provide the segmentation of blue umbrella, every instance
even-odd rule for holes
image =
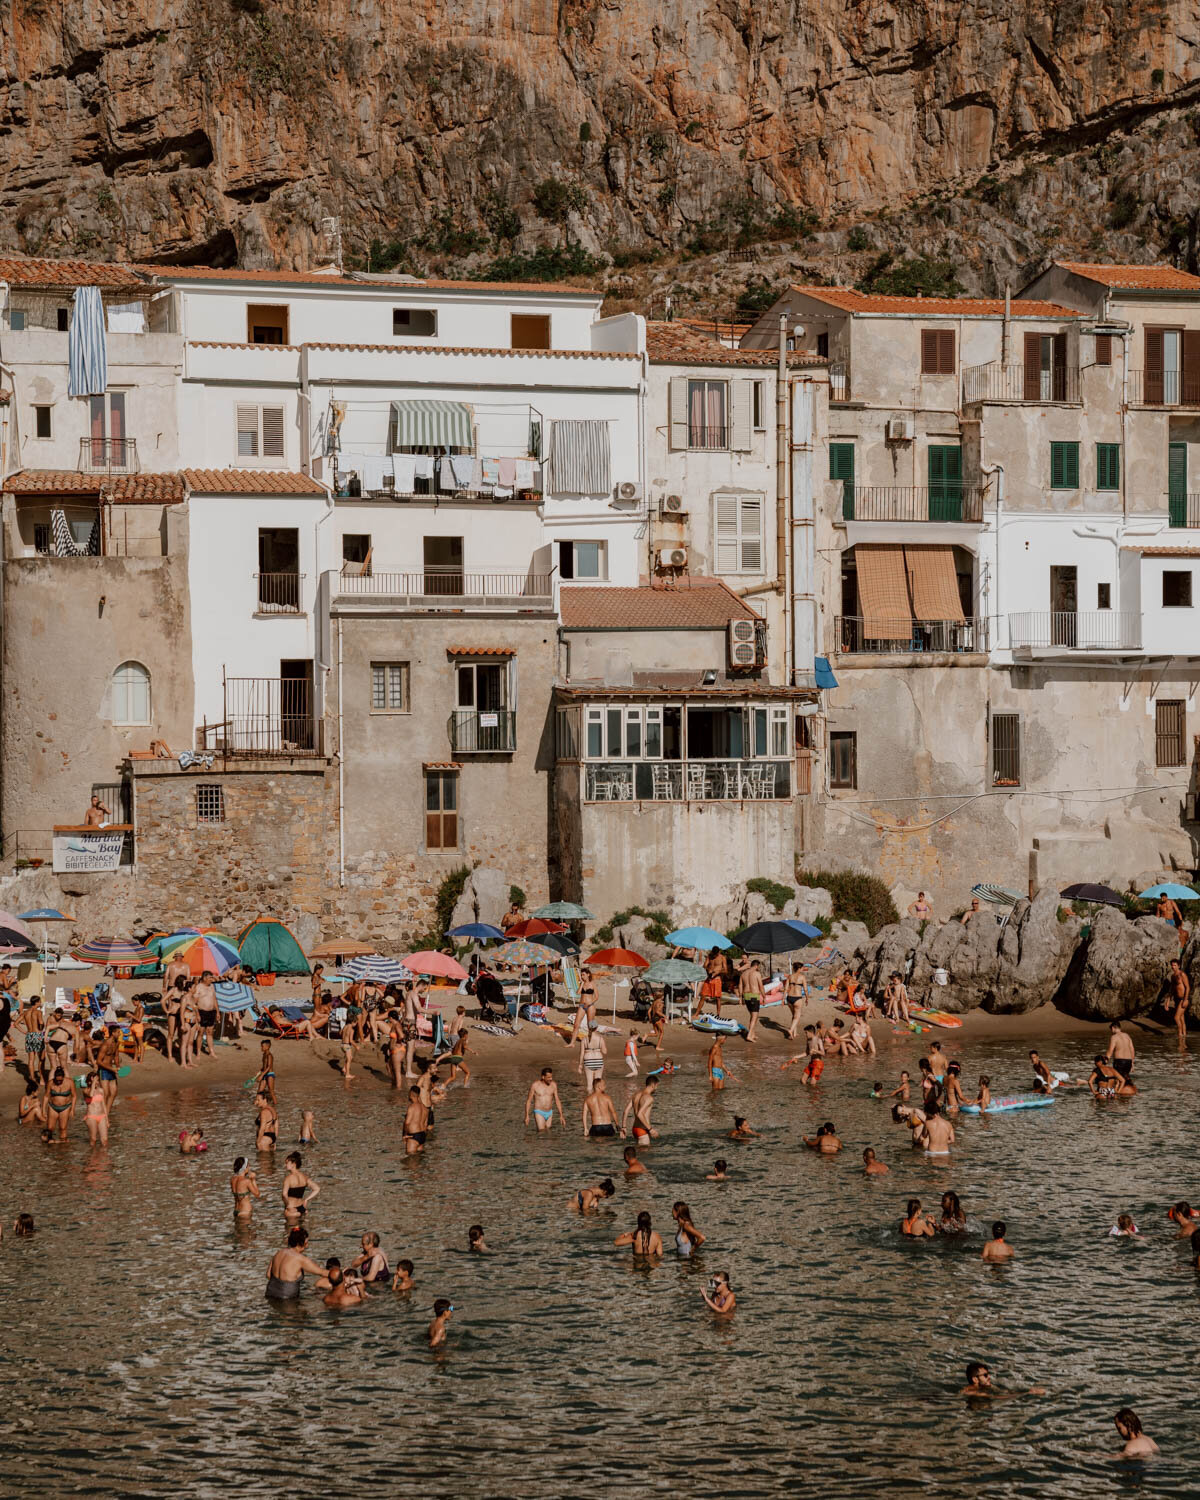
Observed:
[[[820,928],[796,919],[782,919],[785,923],[810,940],[814,939],[822,935]]]
[[[1142,899],[1153,899],[1164,895],[1175,900],[1200,900],[1200,894],[1188,886],[1175,883],[1160,883],[1151,886],[1139,894]]]
[[[455,938],[475,939],[482,941],[503,939],[505,935],[500,928],[484,923],[468,923],[448,930],[446,935]]]
[[[688,926],[669,933],[665,939],[668,944],[679,947],[709,950],[714,946],[721,949],[730,949],[733,945],[726,936],[707,926]]]
[[[252,1010],[255,1004],[255,996],[253,991],[248,985],[236,982],[218,981],[214,986],[219,1010],[224,1013]]]

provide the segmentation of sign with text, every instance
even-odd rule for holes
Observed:
[[[490,728],[494,729],[499,727],[499,715],[495,712],[481,712],[479,715],[479,724],[480,728]]]
[[[99,831],[94,833],[75,832],[69,833],[55,832],[52,843],[53,853],[53,871],[71,873],[115,871],[120,867],[127,833]]]

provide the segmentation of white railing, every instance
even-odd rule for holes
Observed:
[[[1086,612],[1064,611],[1027,612],[1008,615],[1009,644],[1013,649],[1032,648],[1090,651],[1125,651],[1141,649],[1141,614],[1136,612],[1103,610]]]

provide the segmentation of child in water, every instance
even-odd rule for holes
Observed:
[[[414,1264],[411,1260],[405,1259],[399,1261],[393,1277],[392,1288],[393,1292],[407,1292],[411,1290],[414,1284]]]
[[[314,1131],[314,1110],[306,1109],[301,1112],[302,1116],[301,1123],[301,1133],[299,1139],[299,1144],[310,1145],[318,1143]]]
[[[434,1315],[428,1329],[428,1341],[431,1349],[439,1347],[445,1343],[447,1335],[447,1326],[451,1316],[455,1310],[453,1305],[447,1299],[441,1298],[435,1301],[433,1309]]]
[[[706,1176],[706,1180],[711,1181],[723,1181],[727,1180],[727,1162],[723,1159],[717,1159],[714,1164],[714,1171]]]
[[[1140,1232],[1130,1214],[1120,1214],[1116,1224],[1109,1231],[1110,1237],[1140,1237]]]

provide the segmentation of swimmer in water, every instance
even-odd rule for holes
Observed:
[[[840,1150],[842,1145],[832,1122],[827,1122],[818,1128],[817,1134],[814,1138],[802,1137],[804,1145],[822,1154],[833,1154]]]
[[[994,1263],[1002,1263],[1014,1257],[1015,1251],[1008,1243],[1006,1239],[1006,1225],[1004,1221],[994,1221],[992,1225],[992,1238],[985,1243],[982,1249],[981,1258],[986,1261]]]
[[[650,1214],[645,1211],[638,1213],[636,1229],[617,1236],[614,1241],[614,1247],[621,1248],[629,1245],[634,1256],[647,1259],[661,1257],[663,1252],[661,1237],[653,1230]]]
[[[936,1231],[934,1223],[928,1215],[922,1213],[920,1199],[908,1199],[906,1214],[900,1225],[900,1233],[907,1237],[933,1237]]]
[[[246,1157],[240,1156],[235,1159],[230,1180],[230,1189],[233,1197],[235,1218],[249,1220],[252,1214],[252,1200],[261,1200],[261,1193],[257,1183],[256,1173],[252,1170],[246,1171]]]
[[[727,1081],[731,1081],[731,1076],[727,1072],[724,1061],[722,1047],[722,1038],[718,1035],[714,1039],[709,1051],[707,1061],[708,1074],[713,1091],[723,1090]]]
[[[622,1115],[620,1132],[623,1137],[626,1133],[626,1123],[633,1114],[631,1134],[636,1144],[648,1144],[650,1140],[658,1138],[658,1131],[652,1126],[651,1117],[658,1086],[658,1079],[650,1074],[642,1088],[633,1094]]]
[[[35,1233],[35,1223],[32,1215],[27,1212],[20,1212],[14,1223],[13,1229],[17,1237],[29,1237]]]
[[[468,1252],[476,1254],[488,1254],[492,1253],[486,1243],[484,1237],[484,1230],[480,1224],[471,1225],[468,1231]]]
[[[1126,1237],[1131,1238],[1140,1237],[1140,1232],[1131,1215],[1124,1213],[1119,1215],[1116,1223],[1109,1231],[1109,1237]]]
[[[539,1132],[549,1130],[553,1125],[554,1110],[558,1109],[560,1125],[565,1125],[561,1103],[552,1068],[548,1066],[542,1069],[538,1077],[530,1086],[525,1102],[524,1123],[527,1128],[532,1112]]]
[[[314,1111],[310,1109],[301,1111],[301,1122],[299,1143],[303,1145],[309,1145],[318,1144],[314,1128]]]
[[[875,1151],[871,1148],[866,1148],[862,1154],[864,1165],[864,1174],[869,1175],[880,1175],[888,1173],[889,1169],[887,1165],[877,1160]]]
[[[941,1202],[942,1216],[938,1226],[942,1234],[960,1234],[966,1231],[966,1217],[957,1194],[952,1191],[947,1191],[942,1194]]]
[[[1200,1270],[1200,1227],[1190,1235],[1190,1247],[1192,1254],[1192,1259],[1191,1263],[1194,1269]]]
[[[1130,1408],[1123,1408],[1114,1415],[1113,1421],[1119,1434],[1125,1445],[1116,1458],[1140,1458],[1151,1457],[1159,1453],[1159,1446],[1144,1432],[1140,1419]]]
[[[1168,1210],[1167,1217],[1178,1225],[1178,1238],[1189,1237],[1200,1225],[1200,1211],[1194,1210],[1186,1200],[1179,1200]]]
[[[987,1365],[980,1362],[973,1362],[966,1367],[967,1383],[961,1390],[960,1394],[970,1397],[981,1397],[993,1399],[1010,1398],[1023,1395],[1040,1396],[1046,1394],[1043,1387],[1033,1387],[1024,1392],[999,1390],[992,1385],[990,1371]]]
[[[340,1267],[333,1267],[328,1274],[330,1288],[323,1298],[324,1306],[340,1310],[360,1306],[369,1296],[362,1282],[348,1277]]]
[[[705,1236],[698,1231],[693,1223],[690,1209],[686,1202],[679,1200],[673,1204],[672,1215],[677,1225],[677,1231],[675,1237],[676,1248],[680,1256],[687,1258],[697,1249],[705,1243]]]
[[[451,1316],[455,1310],[454,1305],[447,1299],[441,1298],[436,1300],[433,1306],[433,1318],[428,1328],[427,1337],[430,1349],[440,1348],[446,1341],[448,1324]]]
[[[590,1091],[585,1094],[582,1106],[582,1121],[583,1135],[588,1138],[616,1137],[618,1130],[617,1113],[612,1098],[608,1095],[604,1079],[598,1079]]]
[[[734,1128],[728,1133],[728,1138],[738,1140],[750,1139],[759,1137],[760,1133],[751,1128],[744,1117],[734,1115]]]
[[[910,1102],[911,1092],[911,1084],[909,1071],[903,1070],[900,1075],[900,1085],[888,1096],[894,1099],[898,1098],[905,1103]]]
[[[706,1180],[711,1181],[726,1181],[728,1176],[727,1167],[727,1163],[725,1159],[721,1158],[716,1160],[714,1164],[714,1171],[706,1176]]]
[[[281,1194],[286,1221],[301,1218],[320,1191],[319,1185],[302,1171],[302,1159],[300,1153],[294,1152],[286,1156],[285,1173],[281,1187]]]
[[[408,1100],[402,1128],[405,1151],[405,1155],[413,1155],[424,1149],[427,1137],[429,1110],[422,1099],[420,1089],[414,1085],[409,1087]]]
[[[944,1084],[945,1092],[944,1109],[946,1114],[950,1115],[958,1113],[963,1104],[967,1102],[964,1097],[961,1086],[961,1066],[957,1061],[953,1061],[949,1064]]]
[[[926,1107],[926,1117],[921,1134],[917,1137],[917,1141],[924,1149],[927,1155],[949,1155],[951,1146],[955,1140],[955,1132],[949,1121],[942,1116],[937,1102],[931,1100]]]
[[[179,1149],[181,1154],[189,1155],[198,1154],[202,1148],[206,1148],[203,1129],[193,1127],[180,1133],[179,1140]]]
[[[584,1215],[596,1211],[604,1200],[615,1194],[615,1186],[610,1178],[604,1178],[595,1188],[584,1188],[574,1193],[569,1201],[569,1209]]]
[[[323,1270],[306,1253],[309,1232],[302,1226],[295,1226],[289,1232],[286,1248],[277,1251],[269,1263],[265,1296],[273,1300],[295,1300],[299,1298],[301,1282],[304,1274],[311,1274],[319,1278],[323,1275]]]
[[[975,1099],[971,1102],[977,1106],[981,1112],[985,1112],[991,1108],[990,1077],[987,1075],[981,1075],[978,1081],[978,1087],[979,1091]]]
[[[647,1169],[644,1164],[639,1161],[637,1154],[637,1147],[630,1145],[624,1148],[623,1156],[625,1163],[625,1177],[629,1178],[647,1173]]]
[[[724,1315],[732,1313],[736,1307],[736,1297],[730,1285],[728,1272],[716,1272],[712,1278],[707,1289],[702,1291],[704,1302],[715,1314]]]
[[[414,1263],[410,1260],[404,1259],[397,1262],[397,1268],[392,1281],[392,1292],[403,1293],[410,1292],[414,1284]]]
[[[377,1232],[367,1231],[360,1238],[361,1252],[350,1264],[347,1270],[358,1274],[365,1283],[381,1283],[389,1281],[392,1275],[385,1252],[382,1250],[380,1236]]]

